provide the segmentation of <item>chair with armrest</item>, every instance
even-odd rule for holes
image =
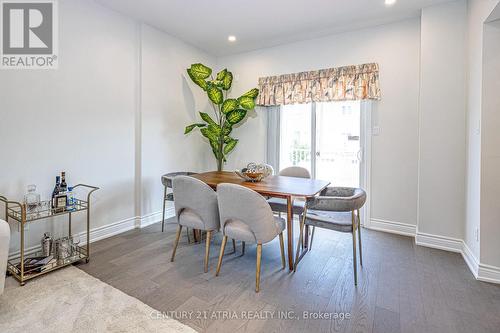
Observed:
[[[299,244],[302,242],[304,226],[313,226],[313,235],[315,227],[324,228],[335,231],[352,233],[353,249],[353,260],[354,280],[356,286],[357,284],[357,266],[356,243],[356,231],[358,231],[359,241],[359,251],[360,263],[362,267],[362,247],[361,240],[360,211],[366,200],[366,195],[365,191],[359,188],[337,187],[328,187],[318,196],[308,199],[303,214],[302,212],[299,237]],[[302,256],[299,257],[300,248],[297,248],[294,272]],[[312,247],[313,236],[312,235],[311,242]]]

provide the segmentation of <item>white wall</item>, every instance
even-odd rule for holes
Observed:
[[[81,182],[100,186],[101,190],[95,193],[92,223],[93,228],[129,218],[134,217],[134,132],[135,88],[136,26],[133,21],[88,1],[59,1],[60,37],[59,70],[0,70],[0,149],[2,156],[0,167],[0,192],[10,198],[22,200],[27,184],[36,184],[43,199],[50,198],[56,175],[62,171],[67,171],[69,185]],[[39,244],[43,231],[61,229],[64,223],[37,223],[30,226],[32,237],[28,238],[29,245]],[[11,249],[18,248],[19,234],[13,221]],[[76,218],[76,231],[83,230],[77,226],[82,218]]]
[[[382,100],[376,103],[372,118],[373,123],[381,127],[381,135],[372,138],[372,218],[386,220],[415,225],[417,220],[418,117],[420,24],[417,18],[396,23],[317,39],[304,41],[232,56],[218,58],[218,67],[226,67],[236,75],[232,93],[237,95],[255,86],[259,77],[272,75],[371,62],[379,62],[382,94]],[[264,114],[258,114],[234,132],[235,137],[240,139],[240,142],[225,168],[230,169],[244,165],[250,161],[266,161],[266,118]]]
[[[500,234],[500,207],[498,193],[500,186],[500,130],[500,33],[500,20],[484,25],[484,32],[482,112],[481,117],[482,126],[481,141],[481,223],[480,261],[485,264],[500,267],[500,244],[497,239]]]
[[[142,207],[141,216],[152,214],[160,211],[162,207],[163,186],[160,181],[160,176],[168,172],[177,171],[204,171],[216,168],[208,143],[202,137],[197,129],[187,136],[183,134],[185,126],[200,120],[199,111],[212,113],[205,93],[199,87],[192,83],[185,70],[193,63],[201,62],[213,68],[216,59],[195,48],[156,29],[142,25],[142,61],[141,136],[142,186],[141,197]]]
[[[464,241],[476,258],[480,258],[479,235],[481,212],[481,117],[483,80],[482,76],[483,70],[483,27],[486,19],[498,3],[498,0],[468,0],[468,40],[467,44],[468,56],[467,93],[468,98],[467,107],[467,147],[466,206],[466,219]]]
[[[466,65],[465,53],[466,35],[466,1],[458,1],[436,6],[423,8],[421,20],[421,60],[420,123],[419,206],[418,232],[462,239],[465,220],[465,121],[465,111],[466,93],[465,89]]]
[[[136,22],[90,1],[78,0],[59,1],[60,57],[58,70],[12,70],[0,71],[0,150],[4,157],[0,165],[0,194],[21,202],[28,184],[36,184],[43,199],[50,198],[56,175],[66,170],[70,185],[82,182],[102,187],[95,195],[92,210],[91,229],[101,230],[98,235],[103,236],[148,222],[159,221],[163,193],[160,178],[163,173],[180,170],[202,170],[213,169],[206,144],[198,133],[183,136],[184,127],[195,120],[195,111],[206,110],[206,96],[187,79],[185,70],[193,62],[205,62],[209,65],[215,64],[214,58],[166,34]],[[67,231],[67,224],[60,218],[54,221],[36,223],[29,228],[27,247],[38,245],[44,231],[53,231],[58,236]],[[19,233],[11,221],[12,237],[11,252],[17,251],[19,246]],[[84,215],[75,215],[74,232],[82,231]]]

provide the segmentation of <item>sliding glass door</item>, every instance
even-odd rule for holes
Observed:
[[[279,168],[282,169],[288,166],[300,166],[305,168],[312,172],[312,164],[311,157],[313,156],[312,147],[312,116],[310,104],[296,104],[292,105],[282,106],[280,110],[280,139]]]
[[[360,101],[344,101],[342,102],[333,102],[287,105],[280,107],[280,169],[294,165],[305,167],[310,171],[314,178],[328,180],[334,186],[340,186],[359,187],[362,173],[361,163],[362,151],[361,137],[362,139]]]

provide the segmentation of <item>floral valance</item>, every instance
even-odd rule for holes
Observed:
[[[328,69],[267,77],[259,78],[259,87],[260,93],[257,102],[258,105],[267,106],[319,102],[349,100],[363,100],[367,99],[380,100],[379,73],[379,69],[378,64],[374,63]]]

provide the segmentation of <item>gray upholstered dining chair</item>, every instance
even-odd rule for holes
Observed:
[[[232,184],[219,184],[217,188],[220,217],[220,222],[223,233],[223,238],[215,276],[218,276],[220,271],[226,243],[228,237],[245,242],[257,244],[256,275],[256,292],[260,291],[260,278],[262,249],[262,245],[271,241],[279,235],[282,266],[285,269],[285,259],[283,237],[283,231],[285,227],[285,223],[284,219],[274,216],[270,206],[262,196],[256,192],[243,186]]]
[[[282,170],[277,174],[280,176],[292,177],[303,178],[312,178],[308,170],[302,167],[292,166],[293,167],[288,167]],[[268,202],[274,212],[283,213],[287,213],[287,204],[286,199],[278,198],[269,198]],[[304,201],[294,200],[293,207],[293,211],[292,209],[293,214],[301,214],[303,210],[304,206]]]
[[[197,174],[194,172],[187,172],[183,171],[181,172],[173,172],[162,175],[161,180],[162,184],[164,187],[163,203],[162,216],[162,232],[164,232],[165,217],[166,201],[174,201],[173,194],[174,193],[167,193],[167,188],[172,188],[173,184],[172,185],[173,179],[177,176],[183,175],[187,176]],[[189,238],[189,234],[188,232],[188,236]]]
[[[358,188],[338,187],[327,187],[319,196],[308,199],[301,217],[301,221],[299,237],[299,245],[301,244],[304,232],[304,226],[312,226],[314,236],[314,228],[319,227],[341,232],[347,232],[352,233],[353,247],[353,260],[354,280],[356,286],[357,284],[357,266],[356,243],[356,230],[358,231],[359,239],[359,249],[360,263],[362,267],[362,249],[361,238],[360,215],[359,211],[363,206],[366,200],[366,194],[364,190]],[[303,256],[299,257],[300,249],[298,245],[295,262],[294,271],[296,271],[298,263]],[[313,236],[310,242],[312,247]]]
[[[186,227],[206,231],[206,244],[204,266],[205,274],[208,270],[208,262],[212,232],[219,230],[220,222],[217,199],[217,195],[212,188],[203,182],[195,178],[187,176],[176,176],[173,180],[174,205],[178,223],[178,227],[171,260],[173,262],[183,226]]]

